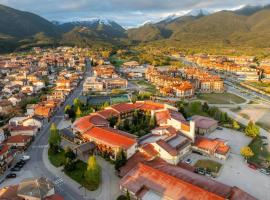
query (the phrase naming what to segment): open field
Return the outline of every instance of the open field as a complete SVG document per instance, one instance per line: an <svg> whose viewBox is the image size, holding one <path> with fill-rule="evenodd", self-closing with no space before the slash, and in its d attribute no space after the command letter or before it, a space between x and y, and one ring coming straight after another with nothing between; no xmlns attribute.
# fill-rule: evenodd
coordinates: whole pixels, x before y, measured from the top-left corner
<svg viewBox="0 0 270 200"><path fill-rule="evenodd" d="M210 104L234 104L232 103L238 104L246 102L244 101L246 100L241 97L231 93L210 93L208 94L200 94L196 97L200 100L203 100L208 102Z"/></svg>

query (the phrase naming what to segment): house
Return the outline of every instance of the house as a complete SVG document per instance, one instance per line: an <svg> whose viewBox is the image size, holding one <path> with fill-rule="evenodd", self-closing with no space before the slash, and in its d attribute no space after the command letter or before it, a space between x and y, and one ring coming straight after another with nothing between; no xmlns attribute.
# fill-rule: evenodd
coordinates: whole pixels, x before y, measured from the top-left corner
<svg viewBox="0 0 270 200"><path fill-rule="evenodd" d="M34 111L34 115L40 116L46 118L50 118L52 114L52 110L53 112L52 108L49 107L45 105L37 105L36 107L35 105Z"/></svg>
<svg viewBox="0 0 270 200"><path fill-rule="evenodd" d="M11 136L7 139L6 144L11 147L16 147L20 149L26 149L30 143L32 139L32 137L27 135L14 135L16 136Z"/></svg>
<svg viewBox="0 0 270 200"><path fill-rule="evenodd" d="M42 200L51 196L55 194L55 191L53 182L46 178L42 177L40 178L36 178L26 179L24 180L20 183L19 184L17 191L17 196L28 200Z"/></svg>
<svg viewBox="0 0 270 200"><path fill-rule="evenodd" d="M36 104L27 104L26 109L26 115L31 116L33 116L35 113L35 107L38 105Z"/></svg>
<svg viewBox="0 0 270 200"><path fill-rule="evenodd" d="M228 157L230 152L230 148L225 141L217 138L218 139L213 139L202 137L197 137L192 147L192 150L200 153L207 156L211 157L215 157L222 160L226 160Z"/></svg>
<svg viewBox="0 0 270 200"><path fill-rule="evenodd" d="M38 127L36 126L27 126L19 125L15 126L11 125L10 127L9 125L9 129L11 136L20 135L20 134L23 135L34 136L36 135L38 131Z"/></svg>
<svg viewBox="0 0 270 200"><path fill-rule="evenodd" d="M86 93L90 91L103 91L104 88L103 83L104 82L102 82L96 77L88 77L83 84L83 92Z"/></svg>
<svg viewBox="0 0 270 200"><path fill-rule="evenodd" d="M15 156L7 144L2 144L4 143L0 144L0 174L3 174L10 165L14 159Z"/></svg>
<svg viewBox="0 0 270 200"><path fill-rule="evenodd" d="M6 100L0 100L0 113L3 114L9 114L11 112L12 108L12 103L10 101Z"/></svg>
<svg viewBox="0 0 270 200"><path fill-rule="evenodd" d="M214 131L215 131L218 126L218 121L208 117L196 115L195 115L190 118L195 122L195 125L196 133L201 135L208 134Z"/></svg>

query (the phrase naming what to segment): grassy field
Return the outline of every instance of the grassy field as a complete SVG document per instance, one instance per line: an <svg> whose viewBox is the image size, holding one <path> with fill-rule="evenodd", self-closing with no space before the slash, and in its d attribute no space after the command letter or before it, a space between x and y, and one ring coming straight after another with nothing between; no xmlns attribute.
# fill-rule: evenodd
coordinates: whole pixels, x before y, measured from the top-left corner
<svg viewBox="0 0 270 200"><path fill-rule="evenodd" d="M63 165L64 165L65 161L65 154L64 150L60 150L62 151L60 152L59 153L54 155L49 152L48 155L48 157L52 165L56 166L54 167L59 167Z"/></svg>
<svg viewBox="0 0 270 200"><path fill-rule="evenodd" d="M206 101L210 104L230 104L234 103L238 104L246 102L244 101L246 100L234 94L230 93L210 93L208 94L199 94L197 97L198 99Z"/></svg>
<svg viewBox="0 0 270 200"><path fill-rule="evenodd" d="M198 160L194 166L195 167L203 168L212 171L210 172L218 173L220 169L222 166L223 165L217 162L212 160L207 159L205 160Z"/></svg>
<svg viewBox="0 0 270 200"><path fill-rule="evenodd" d="M248 82L247 84L252 86L256 88L266 92L269 93L270 91L270 83L262 82Z"/></svg>
<svg viewBox="0 0 270 200"><path fill-rule="evenodd" d="M260 137L256 137L258 138L254 138L252 142L249 145L249 146L252 150L254 154L255 155L248 160L255 163L256 163L260 165L264 162L270 162L270 153L267 149L267 146L263 145L264 142L263 141Z"/></svg>

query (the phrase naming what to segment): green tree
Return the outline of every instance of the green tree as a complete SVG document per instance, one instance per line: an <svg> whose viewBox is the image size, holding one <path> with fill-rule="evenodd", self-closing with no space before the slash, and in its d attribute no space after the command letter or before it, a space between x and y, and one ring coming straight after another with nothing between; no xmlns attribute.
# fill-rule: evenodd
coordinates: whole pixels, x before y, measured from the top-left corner
<svg viewBox="0 0 270 200"><path fill-rule="evenodd" d="M98 187L98 186L100 182L101 169L96 160L95 155L94 157L93 155L89 157L87 164L87 170L85 172L84 176L87 183L95 186Z"/></svg>
<svg viewBox="0 0 270 200"><path fill-rule="evenodd" d="M117 171L123 166L126 164L127 160L125 152L121 149L117 154L116 157L115 164L115 168Z"/></svg>
<svg viewBox="0 0 270 200"><path fill-rule="evenodd" d="M209 109L209 104L208 106L207 102L204 102L203 106L202 104L202 108L203 112L206 112L207 113Z"/></svg>
<svg viewBox="0 0 270 200"><path fill-rule="evenodd" d="M234 129L238 130L240 127L240 126L236 120L233 120L232 124L233 128Z"/></svg>
<svg viewBox="0 0 270 200"><path fill-rule="evenodd" d="M59 131L54 123L53 122L50 128L50 132L49 141L48 140L50 148L50 149L52 153L56 154L58 151L60 147L61 141L61 137L59 133Z"/></svg>
<svg viewBox="0 0 270 200"><path fill-rule="evenodd" d="M126 196L127 200L131 200L130 194L128 190L127 189L127 193Z"/></svg>
<svg viewBox="0 0 270 200"><path fill-rule="evenodd" d="M247 124L249 125L245 128L245 132L247 136L255 138L253 137L255 137L259 135L260 134L259 127L258 127L251 121Z"/></svg>
<svg viewBox="0 0 270 200"><path fill-rule="evenodd" d="M77 107L76 116L76 118L78 118L82 117L82 113L80 107Z"/></svg>

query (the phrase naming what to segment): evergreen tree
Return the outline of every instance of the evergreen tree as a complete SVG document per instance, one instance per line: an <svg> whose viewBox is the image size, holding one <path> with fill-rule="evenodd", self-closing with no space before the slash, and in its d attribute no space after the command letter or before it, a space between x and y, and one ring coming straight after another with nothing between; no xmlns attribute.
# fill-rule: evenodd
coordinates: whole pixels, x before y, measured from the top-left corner
<svg viewBox="0 0 270 200"><path fill-rule="evenodd" d="M153 117L152 115L149 123L149 125L151 129L155 127L156 125L156 118L154 114Z"/></svg>
<svg viewBox="0 0 270 200"><path fill-rule="evenodd" d="M115 169L118 170L123 166L126 164L127 160L125 152L122 150L121 150L117 153L115 163Z"/></svg>
<svg viewBox="0 0 270 200"><path fill-rule="evenodd" d="M90 156L87 163L87 170L85 172L85 179L87 183L88 181L88 183L97 187L98 187L98 186L100 182L100 177L101 173L100 171L100 167L97 162L95 156Z"/></svg>
<svg viewBox="0 0 270 200"><path fill-rule="evenodd" d="M61 141L61 137L59 133L59 131L54 123L53 122L50 128L50 132L49 141L48 140L51 152L55 154L56 153L57 153L60 147Z"/></svg>
<svg viewBox="0 0 270 200"><path fill-rule="evenodd" d="M79 98L75 98L73 101L74 107L75 105L75 110L79 109L77 108L81 106L81 100L80 102Z"/></svg>
<svg viewBox="0 0 270 200"><path fill-rule="evenodd" d="M209 109L209 107L207 103L205 101L204 104L203 103L202 108L203 112L206 112L207 113Z"/></svg>
<svg viewBox="0 0 270 200"><path fill-rule="evenodd" d="M68 113L71 108L72 107L68 104L69 105L66 105L64 110L65 114L69 114Z"/></svg>
<svg viewBox="0 0 270 200"><path fill-rule="evenodd" d="M78 118L82 117L82 113L80 107L77 107L76 116L76 118Z"/></svg>
<svg viewBox="0 0 270 200"><path fill-rule="evenodd" d="M127 193L126 196L127 200L131 200L130 194L128 190L127 189Z"/></svg>

